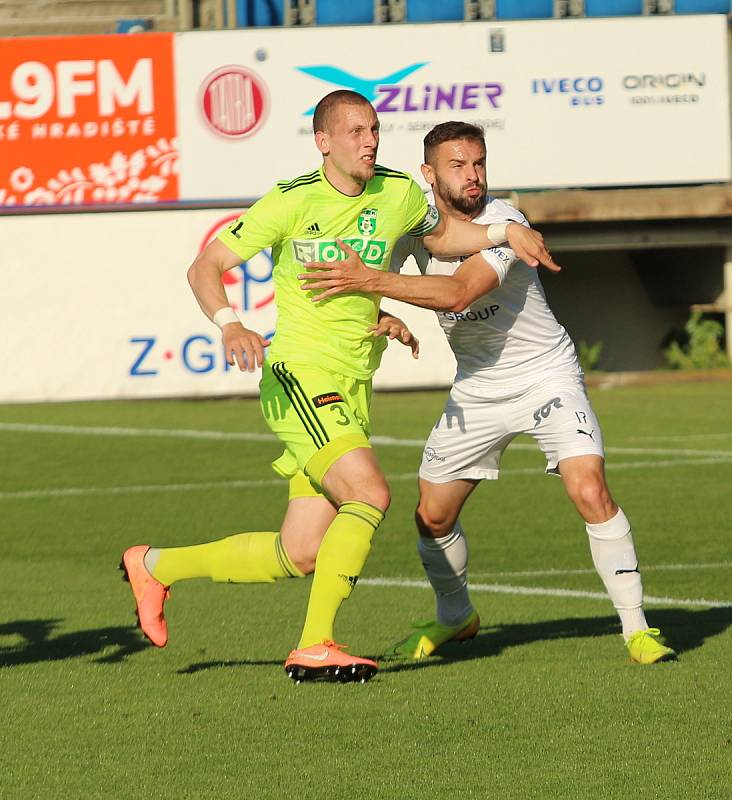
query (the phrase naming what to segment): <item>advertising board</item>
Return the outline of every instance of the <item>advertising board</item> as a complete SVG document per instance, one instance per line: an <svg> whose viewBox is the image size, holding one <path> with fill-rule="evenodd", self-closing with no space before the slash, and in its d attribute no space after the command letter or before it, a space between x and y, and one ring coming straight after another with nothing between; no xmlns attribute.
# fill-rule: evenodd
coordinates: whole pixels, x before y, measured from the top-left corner
<svg viewBox="0 0 732 800"><path fill-rule="evenodd" d="M0 402L258 394L259 373L241 372L226 363L218 329L202 314L186 281L186 268L210 239L241 212L235 209L68 214L0 217L0 236L5 283L0 298L0 317L3 321L3 345L0 349ZM447 384L454 373L454 362L433 313L393 302L388 306L409 322L422 341L423 358L416 362L404 346L394 343L388 347L376 386L398 388ZM230 305L239 312L246 325L269 338L276 328L271 259L265 251L226 274L225 285Z"/></svg>
<svg viewBox="0 0 732 800"><path fill-rule="evenodd" d="M72 205L169 201L178 199L176 122L172 34L146 34L142 36L91 36L0 39L0 206Z"/></svg>

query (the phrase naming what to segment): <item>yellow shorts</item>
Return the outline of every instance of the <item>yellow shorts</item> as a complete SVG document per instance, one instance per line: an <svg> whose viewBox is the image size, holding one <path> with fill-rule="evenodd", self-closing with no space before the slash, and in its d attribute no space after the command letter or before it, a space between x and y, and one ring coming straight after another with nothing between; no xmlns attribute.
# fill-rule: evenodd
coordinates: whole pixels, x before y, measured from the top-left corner
<svg viewBox="0 0 732 800"><path fill-rule="evenodd" d="M315 487L315 494L319 493L324 475L336 460L351 450L370 446L368 439L370 431L369 411L371 396L371 380L362 380L332 372L310 364L299 364L292 362L265 362L260 387L260 401L265 421L285 446L285 451L272 465L276 472L289 480L301 472ZM296 496L306 496L301 485Z"/></svg>

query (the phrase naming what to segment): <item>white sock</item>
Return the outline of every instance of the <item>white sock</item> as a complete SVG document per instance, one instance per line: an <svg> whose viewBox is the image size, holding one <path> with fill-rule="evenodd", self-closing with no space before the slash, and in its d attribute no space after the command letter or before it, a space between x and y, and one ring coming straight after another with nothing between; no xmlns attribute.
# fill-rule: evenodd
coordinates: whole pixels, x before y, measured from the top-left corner
<svg viewBox="0 0 732 800"><path fill-rule="evenodd" d="M458 519L453 529L448 535L440 538L418 537L417 548L428 578L436 594L436 610L438 623L448 625L458 625L472 612L473 607L468 594L467 579L468 549L466 538Z"/></svg>
<svg viewBox="0 0 732 800"><path fill-rule="evenodd" d="M606 588L611 600L619 615L622 625L624 639L628 639L632 633L648 628L643 609L643 588L629 521L620 507L616 515L604 523L593 524L587 523L586 528L589 538L593 563Z"/></svg>

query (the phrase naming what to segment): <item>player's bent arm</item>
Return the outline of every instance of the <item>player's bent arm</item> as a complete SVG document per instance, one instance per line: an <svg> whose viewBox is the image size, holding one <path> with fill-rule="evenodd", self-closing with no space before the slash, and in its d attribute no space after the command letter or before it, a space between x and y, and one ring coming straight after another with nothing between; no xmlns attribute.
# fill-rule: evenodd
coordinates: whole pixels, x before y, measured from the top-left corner
<svg viewBox="0 0 732 800"><path fill-rule="evenodd" d="M215 312L229 304L222 281L222 275L229 270L241 263L241 258L220 241L214 238L198 256L188 270L187 275L189 284L199 305L206 316L212 321Z"/></svg>
<svg viewBox="0 0 732 800"><path fill-rule="evenodd" d="M374 284L381 287L374 290L384 296L433 310L454 311L461 311L468 307L473 301L495 289L499 284L499 278L496 272L486 261L480 253L468 258L451 276L435 275L405 275L377 272Z"/></svg>
<svg viewBox="0 0 732 800"><path fill-rule="evenodd" d="M229 303L222 281L223 274L241 263L241 258L216 238L198 256L188 270L187 275L190 286L199 305L209 319L216 322L214 318L217 311L229 308ZM241 370L253 371L256 367L261 366L264 360L264 348L270 343L258 333L246 328L238 321L232 321L221 325L223 344L227 361L232 367L235 361Z"/></svg>
<svg viewBox="0 0 732 800"><path fill-rule="evenodd" d="M435 275L419 276L404 275L372 269L366 266L355 251L345 244L340 244L347 253L347 259L337 262L319 262L308 266L308 273L299 276L305 290L319 292L312 298L318 302L338 294L354 292L369 292L434 310L463 310L475 299L492 290L499 284L498 274L492 266L488 264L481 254L470 257L450 276Z"/></svg>
<svg viewBox="0 0 732 800"><path fill-rule="evenodd" d="M541 264L553 271L559 271L560 267L554 261L546 247L541 233L517 222L507 222L504 241L494 241L488 236L489 227L493 236L493 226L479 225L442 214L438 225L428 234L423 237L424 244L431 253L439 257L456 257L470 253L477 253L486 248L507 242L518 258L534 268Z"/></svg>

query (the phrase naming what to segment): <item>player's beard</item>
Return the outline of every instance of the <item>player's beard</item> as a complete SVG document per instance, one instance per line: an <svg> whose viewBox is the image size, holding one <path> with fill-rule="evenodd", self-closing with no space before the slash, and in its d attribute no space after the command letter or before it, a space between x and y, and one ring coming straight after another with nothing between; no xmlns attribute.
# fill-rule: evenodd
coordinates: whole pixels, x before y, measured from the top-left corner
<svg viewBox="0 0 732 800"><path fill-rule="evenodd" d="M487 195L487 183L481 183L473 184L461 188L461 192L468 188L475 186L480 189L480 194L474 197L465 196L459 193L454 193L448 185L440 180L439 176L435 176L436 180L436 187L437 192L446 203L459 212L466 215L471 216L482 210L485 206Z"/></svg>
<svg viewBox="0 0 732 800"><path fill-rule="evenodd" d="M350 177L354 180L364 185L374 177L375 169L375 165L366 164L362 162L359 166L358 170L350 172Z"/></svg>

